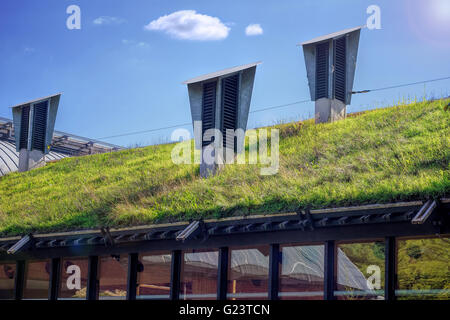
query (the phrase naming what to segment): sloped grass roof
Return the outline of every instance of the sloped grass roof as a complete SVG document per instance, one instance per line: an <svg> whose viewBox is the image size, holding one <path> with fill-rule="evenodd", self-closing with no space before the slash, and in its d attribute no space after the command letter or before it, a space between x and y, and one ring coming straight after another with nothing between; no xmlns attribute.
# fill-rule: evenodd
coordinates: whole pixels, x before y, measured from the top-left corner
<svg viewBox="0 0 450 320"><path fill-rule="evenodd" d="M119 227L203 218L219 218L224 216L284 212L307 207L318 208L413 200L448 196L450 189L449 161L450 157L450 111L444 110L450 99L404 105L370 111L334 123L315 125L312 120L275 126L280 130L280 167L277 175L265 176L260 175L259 165L229 165L217 175L208 179L199 178L199 165L176 165L170 160L174 144L152 146L104 154L65 159L25 173L13 173L0 178L0 235L15 235L30 232L51 232L110 226Z"/></svg>

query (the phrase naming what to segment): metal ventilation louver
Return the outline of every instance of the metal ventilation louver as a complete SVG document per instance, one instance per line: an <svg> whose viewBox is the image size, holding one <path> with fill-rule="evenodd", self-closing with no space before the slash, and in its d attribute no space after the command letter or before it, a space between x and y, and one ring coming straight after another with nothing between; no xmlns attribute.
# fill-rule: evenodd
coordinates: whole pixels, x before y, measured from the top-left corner
<svg viewBox="0 0 450 320"><path fill-rule="evenodd" d="M315 94L316 100L322 98L328 98L328 81L329 59L329 41L321 44L317 45L316 50L316 88Z"/></svg>
<svg viewBox="0 0 450 320"><path fill-rule="evenodd" d="M203 84L202 110L202 137L204 137L202 144L203 148L211 143L212 143L211 138L211 133L205 136L205 132L210 129L215 129L215 117L216 99L217 81L213 81L215 82L210 82Z"/></svg>
<svg viewBox="0 0 450 320"><path fill-rule="evenodd" d="M28 147L28 141L29 121L30 107L29 105L22 107L21 116L20 137L19 148L22 149L27 149Z"/></svg>
<svg viewBox="0 0 450 320"><path fill-rule="evenodd" d="M225 69L199 76L183 82L187 86L194 130L195 149L200 151L200 177L208 177L215 174L223 165L228 164L228 160L232 160L233 152L243 152L245 143L245 136L241 134L234 138L234 134L238 129L238 133L245 132L247 123L257 64L261 62L257 62ZM214 144L207 140L212 138L204 134L210 129L219 130L222 137L215 137ZM202 122L202 131L197 130L198 122ZM227 131L233 131L233 136L227 135ZM226 146L226 152L222 148Z"/></svg>
<svg viewBox="0 0 450 320"><path fill-rule="evenodd" d="M35 104L34 107L33 116L33 120L32 149L36 149L45 152L46 146L45 147L46 130L47 124L48 104L48 100Z"/></svg>
<svg viewBox="0 0 450 320"><path fill-rule="evenodd" d="M345 103L346 93L346 38L345 36L338 39L334 40L334 73L333 77L334 91L334 98L339 100Z"/></svg>
<svg viewBox="0 0 450 320"><path fill-rule="evenodd" d="M236 149L236 143L235 138L234 131L237 127L237 120L239 85L239 74L238 74L222 79L222 110L223 114L222 119L222 133L224 138L223 143L224 149L228 146L234 146L233 149ZM227 129L233 130L233 135L227 135Z"/></svg>

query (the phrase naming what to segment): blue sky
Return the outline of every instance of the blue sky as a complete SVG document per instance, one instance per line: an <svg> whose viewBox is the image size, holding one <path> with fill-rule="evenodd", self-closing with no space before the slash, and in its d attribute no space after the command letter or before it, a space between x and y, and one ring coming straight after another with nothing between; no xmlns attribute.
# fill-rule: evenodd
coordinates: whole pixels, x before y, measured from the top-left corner
<svg viewBox="0 0 450 320"><path fill-rule="evenodd" d="M11 118L10 106L32 99L63 91L55 129L92 138L96 138L190 122L189 102L186 88L181 82L192 77L229 67L261 60L262 64L258 66L252 99L251 110L288 103L309 98L303 54L297 43L325 34L366 23L368 6L374 4L381 8L381 30L362 29L354 90L375 88L441 77L450 76L450 0L371 0L249 1L146 1L142 0L126 1L75 0L63 1L1 0L0 5L0 116ZM441 95L449 94L450 80L354 96L347 111L351 112L393 103L403 97L427 94ZM252 127L275 123L281 120L294 120L313 116L314 106L312 102L250 115L248 127ZM166 141L172 130L158 132L107 139L105 141L126 146L137 144L143 145ZM209 30L198 29L194 30L176 28L176 19L157 19L182 10L195 10L198 23L210 23ZM73 3L81 8L81 30L68 30L66 8ZM249 24L259 24L263 34L248 36L245 31Z"/></svg>

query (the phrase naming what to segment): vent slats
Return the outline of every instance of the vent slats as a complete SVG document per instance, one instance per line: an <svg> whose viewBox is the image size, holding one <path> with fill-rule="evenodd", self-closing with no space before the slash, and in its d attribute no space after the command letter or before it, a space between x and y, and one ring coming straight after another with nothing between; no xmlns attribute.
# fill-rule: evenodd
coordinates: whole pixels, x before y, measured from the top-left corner
<svg viewBox="0 0 450 320"><path fill-rule="evenodd" d="M45 140L47 121L48 101L44 101L34 105L33 120L32 149L36 149L45 152Z"/></svg>
<svg viewBox="0 0 450 320"><path fill-rule="evenodd" d="M317 45L316 50L316 85L315 96L316 100L322 98L328 98L328 81L329 59L329 43L328 42Z"/></svg>
<svg viewBox="0 0 450 320"><path fill-rule="evenodd" d="M28 105L22 108L21 120L20 133L19 149L27 149L28 147L29 122L30 106Z"/></svg>
<svg viewBox="0 0 450 320"><path fill-rule="evenodd" d="M211 135L205 136L205 132L209 129L215 129L215 117L216 99L216 95L217 81L213 81L215 82L211 82L203 84L202 112L202 138L203 136L202 144L203 148L208 145L214 141L208 141L211 139Z"/></svg>
<svg viewBox="0 0 450 320"><path fill-rule="evenodd" d="M234 150L236 151L236 140L234 134L234 130L236 129L237 123L238 96L239 90L239 74L238 74L222 79L222 110L223 118L222 123L223 145L225 149L228 146L234 146ZM232 129L233 131L232 135L227 134L227 129Z"/></svg>
<svg viewBox="0 0 450 320"><path fill-rule="evenodd" d="M346 89L346 38L342 37L334 41L334 82L333 80L334 86L334 97L339 100L345 103Z"/></svg>

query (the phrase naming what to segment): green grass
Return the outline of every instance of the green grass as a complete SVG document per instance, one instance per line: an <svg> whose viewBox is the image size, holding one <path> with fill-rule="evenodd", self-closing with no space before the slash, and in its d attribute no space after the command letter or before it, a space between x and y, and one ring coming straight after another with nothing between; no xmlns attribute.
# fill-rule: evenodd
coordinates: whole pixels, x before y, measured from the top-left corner
<svg viewBox="0 0 450 320"><path fill-rule="evenodd" d="M316 208L411 200L447 196L450 189L449 158L450 111L443 111L449 100L438 100L433 102L422 102L371 111L330 124L314 125L311 120L275 126L280 129L280 169L275 176L262 176L257 165L229 165L217 175L208 179L199 178L199 165L174 165L171 160L172 144L133 149L112 153L65 159L25 173L14 173L0 178L0 235L12 235L33 232L59 231L110 226L118 227L202 218L219 218L225 216L284 212L308 206Z"/></svg>
<svg viewBox="0 0 450 320"><path fill-rule="evenodd" d="M418 239L398 240L397 244L398 248L396 269L397 279L397 289L407 293L408 295L401 294L397 299L406 300L441 299L446 300L450 299L450 238L437 238L429 239ZM379 266L381 273L381 289L384 289L384 284L385 270L384 265L385 259L384 242L370 242L368 243L360 243L340 244L339 246L345 254L366 278L370 275L367 271L367 266L372 265ZM433 294L424 294L428 290L444 290ZM345 290L352 291L350 287Z"/></svg>

